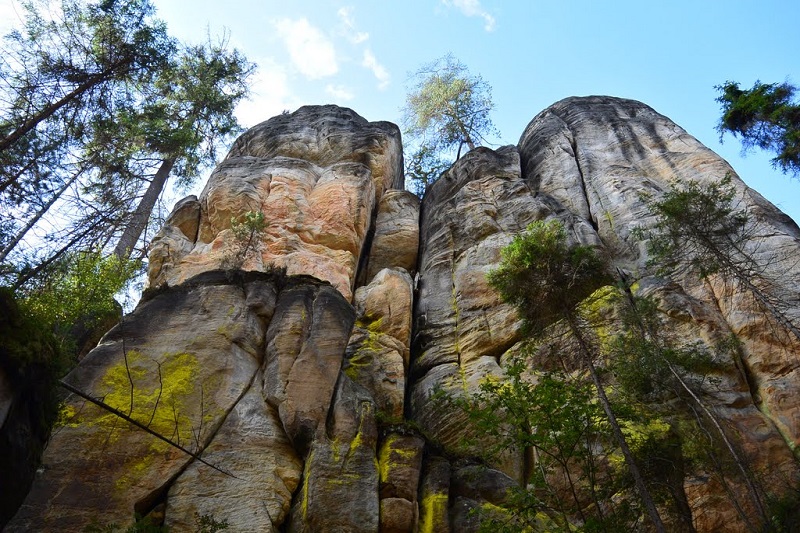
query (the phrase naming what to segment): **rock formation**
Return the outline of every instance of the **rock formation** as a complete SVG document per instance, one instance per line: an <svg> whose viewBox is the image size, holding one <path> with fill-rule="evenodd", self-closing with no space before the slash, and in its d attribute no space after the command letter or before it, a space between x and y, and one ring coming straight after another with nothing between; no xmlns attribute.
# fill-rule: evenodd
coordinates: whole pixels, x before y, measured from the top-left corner
<svg viewBox="0 0 800 533"><path fill-rule="evenodd" d="M596 246L644 294L652 295L680 337L709 344L735 333L741 343L734 355L720 355L706 397L771 497L786 497L800 485L800 468L793 451L800 440L798 343L736 285L714 277L704 282L687 273L669 281L649 273L646 246L631 230L655 220L641 194L659 195L677 180L710 183L730 174L739 210L747 210L752 224L748 252L759 260L792 321L800 319L799 270L800 228L737 178L728 164L664 116L641 103L607 97L563 99L533 118L516 146L476 149L466 154L429 189L422 202L403 189L401 132L389 122L369 123L352 111L333 106L309 107L271 119L244 133L212 174L202 194L179 201L151 248L148 290L136 310L115 326L64 380L185 449L181 450L73 393L65 401L66 422L53 433L31 492L5 531L81 531L88 523L126 525L140 515L178 531L196 531L198 516L227 521L231 531L363 532L476 531L478 518L471 509L504 506L510 488L522 482L529 457L512 449L487 466L471 460L485 444L456 404L436 401L440 396L469 397L486 378L504 380L504 367L523 341L518 314L489 287L485 275L500 263L500 250L534 220L561 220L572 242ZM723 491L744 491L740 481L719 487L711 473L697 467L686 469L676 483L697 531L745 531L747 524ZM247 214L261 213L261 224L247 226Z"/></svg>

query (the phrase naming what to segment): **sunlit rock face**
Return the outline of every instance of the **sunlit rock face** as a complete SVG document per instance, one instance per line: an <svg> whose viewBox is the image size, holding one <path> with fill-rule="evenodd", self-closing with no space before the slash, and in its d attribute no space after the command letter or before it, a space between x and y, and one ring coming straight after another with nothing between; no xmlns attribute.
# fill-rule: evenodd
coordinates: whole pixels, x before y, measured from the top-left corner
<svg viewBox="0 0 800 533"><path fill-rule="evenodd" d="M187 199L177 207L154 242L150 256L149 277L151 287L176 285L202 272L220 268L239 268L252 271L266 271L272 268L285 268L288 274L306 274L331 283L347 298L351 298L368 231L386 190L403 188L402 151L399 129L387 121L370 123L352 111L334 106L306 106L293 113L275 117L250 129L236 141L226 159L212 174L199 199ZM261 212L264 217L263 228L250 236L245 228L237 235L235 224L247 214ZM400 248L408 251L402 266L412 268L416 247L412 241L401 239ZM399 218L396 233L413 233L416 222L406 215ZM395 204L386 199L387 209Z"/></svg>
<svg viewBox="0 0 800 533"><path fill-rule="evenodd" d="M402 421L411 324L412 280L418 245L418 198L404 191L399 128L390 123L370 123L349 109L316 105L274 118L246 132L211 175L202 195L179 201L154 243L150 259L150 290L133 313L107 335L64 381L169 440L172 445L74 394L66 398L66 423L54 432L38 479L7 531L81 531L88 523L129 525L136 516L146 516L176 531L199 531L198 516L227 522L234 531L378 531L381 484L393 481L378 474L378 418ZM236 232L236 224L261 212L263 225ZM408 508L416 503L416 488L403 496Z"/></svg>
<svg viewBox="0 0 800 533"><path fill-rule="evenodd" d="M693 384L703 383L701 399L718 418L753 475L772 497L789 494L800 478L793 450L799 434L798 402L788 397L800 388L797 359L800 345L741 285L715 277L705 282L685 271L673 282L648 274L646 243L634 237L632 230L655 222L643 197L657 198L674 183L690 180L707 185L729 175L736 190L735 206L749 215L747 252L765 267L764 274L790 320L797 320L800 273L796 260L800 234L796 225L754 191L745 186L728 164L667 118L641 103L608 97L568 98L543 111L528 125L517 147L473 150L456 163L427 193L422 203L419 278L412 346L411 415L430 435L454 453L471 430L462 411L448 403L436 402L436 392L444 390L451 396L470 396L487 376L501 376L508 355L519 349L519 327L514 314L487 286L484 274L499 265L501 249L531 221L557 218L564 224L570 241L596 246L640 294L655 297L674 337L682 343L702 342L716 355L713 373L686 377ZM678 476L684 480L673 487L691 509L694 526L701 531L747 530L746 516L757 515L741 476L720 482L719 476L702 468L688 468ZM519 476L520 459L512 452L494 466L512 477ZM544 343L563 355L574 349L558 340L559 329ZM737 349L715 351L713 347L729 339L733 332L742 343ZM738 495L741 512L719 491L725 484ZM547 367L548 361L540 356L537 364ZM477 448L490 444L477 438ZM455 517L463 511L454 506Z"/></svg>
<svg viewBox="0 0 800 533"><path fill-rule="evenodd" d="M510 357L521 350L523 338L517 313L489 287L485 274L500 264L502 248L534 221L558 219L572 242L595 246L641 295L653 296L675 340L712 346L737 334L739 348L714 351L713 370L686 375L748 464L749 471L771 497L790 495L800 476L793 449L800 440L798 345L740 286L715 277L704 282L686 271L669 280L651 273L645 245L631 230L655 221L641 195L660 196L675 180L710 183L730 174L737 193L736 206L750 215L748 252L757 259L790 320L798 318L800 232L795 224L737 178L728 164L665 117L639 102L606 97L564 99L534 117L516 146L469 151L429 189L422 202L404 190L399 128L386 122L368 122L349 109L314 105L268 120L242 135L210 177L202 195L179 201L151 248L148 292L132 314L112 330L64 381L182 447L183 451L73 393L66 398L64 424L54 432L30 494L5 531L82 531L88 523L130 525L138 514L179 532L199 530L198 516L227 522L232 531L363 532L478 531L477 509L496 509L508 503L508 494L537 464L532 450L509 450L493 463L479 465L469 458L491 445L447 397L470 397L486 379L504 380ZM745 516L758 516L740 475L723 476L678 454L667 483L696 531L748 531ZM573 346L555 323L532 365L578 365ZM670 531L690 530L671 507L660 504ZM246 227L245 219L262 212L262 225ZM557 491L560 472L547 473ZM602 370L611 362L599 357L594 363ZM11 404L0 400L0 420ZM739 510L727 493L737 494Z"/></svg>
<svg viewBox="0 0 800 533"><path fill-rule="evenodd" d="M799 339L779 325L780 319L759 303L745 285L717 276L701 282L694 273L679 274L675 283L647 275L645 245L630 234L635 227L651 225L655 220L642 195L657 197L672 184L692 180L702 185L714 183L728 175L735 190L735 212L748 214L746 251L762 269L759 275L768 291L778 299L781 313L796 324L800 313L800 266L797 262L800 231L795 223L738 178L730 165L668 119L641 103L608 97L568 98L543 111L529 125L519 141L524 177L538 195L549 195L593 225L614 265L639 282L642 292L658 298L677 335L687 341L701 340L712 345L736 335L742 346L719 356L722 370L712 376L717 385L703 390L750 461L755 476L765 482L775 494L781 494L799 478L793 451L800 437L800 405L791 391L800 390ZM703 529L731 526L723 512L702 517ZM688 478L698 510L705 491Z"/></svg>

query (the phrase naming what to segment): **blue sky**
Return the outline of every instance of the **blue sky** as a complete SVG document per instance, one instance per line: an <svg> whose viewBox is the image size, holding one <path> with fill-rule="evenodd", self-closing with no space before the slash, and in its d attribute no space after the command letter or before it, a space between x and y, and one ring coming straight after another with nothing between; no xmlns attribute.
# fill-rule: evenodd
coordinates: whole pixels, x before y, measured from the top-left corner
<svg viewBox="0 0 800 533"><path fill-rule="evenodd" d="M672 1L510 0L227 0L154 0L160 18L166 21L172 34L194 43L227 30L231 43L260 65L251 97L237 112L242 123L251 126L286 109L293 110L304 104L335 103L351 107L367 119L399 122L409 72L450 52L493 86L494 121L501 134L497 144L515 144L528 122L545 107L567 96L601 94L637 99L667 116L729 161L746 182L800 221L800 182L772 169L767 154L755 152L742 159L739 141L727 135L722 146L714 129L720 113L714 86L733 79L748 87L756 81L800 83L800 2L791 0L676 0ZM0 0L0 21L10 16L9 0Z"/></svg>

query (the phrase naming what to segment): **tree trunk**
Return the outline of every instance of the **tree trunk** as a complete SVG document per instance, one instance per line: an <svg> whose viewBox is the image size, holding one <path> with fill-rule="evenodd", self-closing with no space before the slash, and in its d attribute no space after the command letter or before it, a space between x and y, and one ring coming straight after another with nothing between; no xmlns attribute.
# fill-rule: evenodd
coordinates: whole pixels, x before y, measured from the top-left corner
<svg viewBox="0 0 800 533"><path fill-rule="evenodd" d="M0 262L2 262L8 255L19 243L30 230L44 215L77 178L80 174L78 173L62 186L45 205L40 208L36 213L15 236L9 244L0 251Z"/></svg>
<svg viewBox="0 0 800 533"><path fill-rule="evenodd" d="M89 168L89 164L87 164L74 174L37 212L16 235L9 244L0 251L0 262L2 262L8 255L19 243L24 237L38 222L69 187Z"/></svg>
<svg viewBox="0 0 800 533"><path fill-rule="evenodd" d="M13 290L17 290L30 280L37 276L69 250L82 239L91 233L96 228L89 226L75 236L64 246L51 256L43 261L34 268L20 275L14 283Z"/></svg>
<svg viewBox="0 0 800 533"><path fill-rule="evenodd" d="M633 478L639 496L657 532L667 533L660 516L633 456L611 406L593 362L591 353L573 316L567 316L567 321L570 329L577 341L582 355L588 367L593 382L597 390L598 398L608 420L615 438L625 459L626 465Z"/></svg>
<svg viewBox="0 0 800 533"><path fill-rule="evenodd" d="M0 140L0 152L5 150L34 128L41 122L45 120L54 114L60 109L83 94L91 88L108 80L117 74L117 70L130 64L130 59L126 59L116 63L105 70L90 76L89 78L59 100L47 106L33 115L8 136Z"/></svg>
<svg viewBox="0 0 800 533"><path fill-rule="evenodd" d="M664 355L656 333L646 326L639 313L635 299L624 276L620 274L619 278L622 283L628 304L636 319L638 329L643 338L653 343L657 355L665 364L682 389L688 394L711 422L740 471L744 481L751 493L753 501L757 508L759 513L763 520L768 520L768 515L761 499L760 494L745 463L739 455L734 446L722 427L717 417L682 377L673 364ZM746 515L742 513L742 517L748 524L752 528Z"/></svg>
<svg viewBox="0 0 800 533"><path fill-rule="evenodd" d="M170 173L175 163L175 158L170 158L162 161L161 165L139 203L129 223L126 227L114 251L115 255L122 260L128 259L132 251L142 234L152 213L154 207L163 190Z"/></svg>

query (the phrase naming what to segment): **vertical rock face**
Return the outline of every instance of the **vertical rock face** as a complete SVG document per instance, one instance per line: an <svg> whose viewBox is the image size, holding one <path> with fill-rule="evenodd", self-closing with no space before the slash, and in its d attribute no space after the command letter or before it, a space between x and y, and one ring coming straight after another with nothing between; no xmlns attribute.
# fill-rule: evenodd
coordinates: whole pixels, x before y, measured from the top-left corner
<svg viewBox="0 0 800 533"><path fill-rule="evenodd" d="M196 531L201 516L227 522L233 531L363 532L478 531L477 509L498 510L535 464L526 450L509 450L493 464L477 466L471 459L490 443L472 427L462 410L441 397L470 397L486 379L503 380L509 359L523 342L517 313L488 286L485 275L501 262L500 250L533 221L555 219L563 224L571 242L597 246L643 295L653 295L677 337L711 346L735 333L740 348L716 355L714 369L688 378L715 385L703 388L703 401L711 408L770 497L787 496L800 480L794 449L800 440L798 343L740 287L713 277L704 283L686 273L669 280L648 274L646 247L631 230L654 221L641 194L659 197L675 180L711 183L731 174L738 208L750 216L748 252L760 262L789 320L799 320L800 231L793 222L740 181L727 164L675 124L641 103L606 97L563 99L533 118L517 145L468 152L430 188L422 202L402 188L402 147L396 125L368 122L349 109L312 105L269 120L244 133L211 176L202 194L179 202L152 247L149 272L151 291L64 380L70 385L130 418L133 423L72 393L65 401L65 423L54 431L33 489L5 531L80 531L89 523L129 525L138 514L177 531ZM756 514L746 497L737 511L726 492L747 493L741 478L724 479L690 464L670 480L697 531L745 531L744 516ZM553 349L569 360L570 344L553 340ZM0 425L11 405L0 393Z"/></svg>
<svg viewBox="0 0 800 533"><path fill-rule="evenodd" d="M641 195L659 196L675 182L715 183L729 174L736 191L735 205L750 216L748 253L766 268L763 273L784 302L789 320L798 319L797 285L800 273L795 260L800 240L798 226L740 181L728 164L666 118L641 103L606 97L565 99L542 112L529 124L517 147L472 151L455 164L427 193L422 204L419 284L412 349L411 414L427 433L455 454L470 429L462 411L448 403L436 402L436 392L444 390L451 396L470 396L486 376L501 375L505 356L517 349L519 330L512 311L486 286L485 274L500 263L499 250L532 220L560 219L571 241L598 247L623 274L636 281L641 293L656 297L679 338L713 345L735 333L742 343L740 352L719 356L713 375L692 377L697 383L709 378L717 385L704 388L704 400L723 421L754 475L774 498L797 486L800 472L793 451L797 443L797 401L788 401L787 391L798 390L797 339L788 334L741 288L714 278L704 283L688 273L673 282L648 275L646 246L632 235L632 230L655 222ZM697 530L746 530L744 520L717 486L702 481L715 477L704 470L687 471L683 487ZM476 505L450 493L452 525L467 531L471 528L464 506ZM520 459L511 455L494 466L514 478L520 475ZM744 502L744 514L756 515L751 502Z"/></svg>
<svg viewBox="0 0 800 533"><path fill-rule="evenodd" d="M399 130L390 123L369 123L348 108L308 107L267 121L244 134L213 173L202 195L179 202L152 246L149 295L64 380L72 386L129 418L131 423L73 393L65 402L65 424L54 431L33 489L6 531L80 531L89 523L126 525L142 515L175 531L197 531L202 516L225 522L235 531L379 531L378 415L384 411L402 422L410 337L412 282L408 272L416 267L418 201L403 190L402 155ZM244 222L259 212L264 224L248 226ZM370 373L348 371L369 360Z"/></svg>
<svg viewBox="0 0 800 533"><path fill-rule="evenodd" d="M347 298L351 297L368 230L373 224L375 209L388 189L403 189L402 152L399 129L388 122L369 123L351 110L330 106L305 106L292 114L281 115L252 128L238 139L225 160L212 174L199 200L190 198L180 203L153 244L150 260L149 277L151 286L176 285L202 272L220 268L238 268L261 271L271 268L284 268L289 275L306 274L331 283ZM237 236L236 223L248 213L263 213L264 225L252 241L246 227ZM412 242L403 238L404 232L413 234L415 224L405 213L397 223L403 250L412 250ZM402 266L409 268L413 258L406 256ZM387 199L385 212L397 203ZM388 233L382 224L382 238Z"/></svg>

